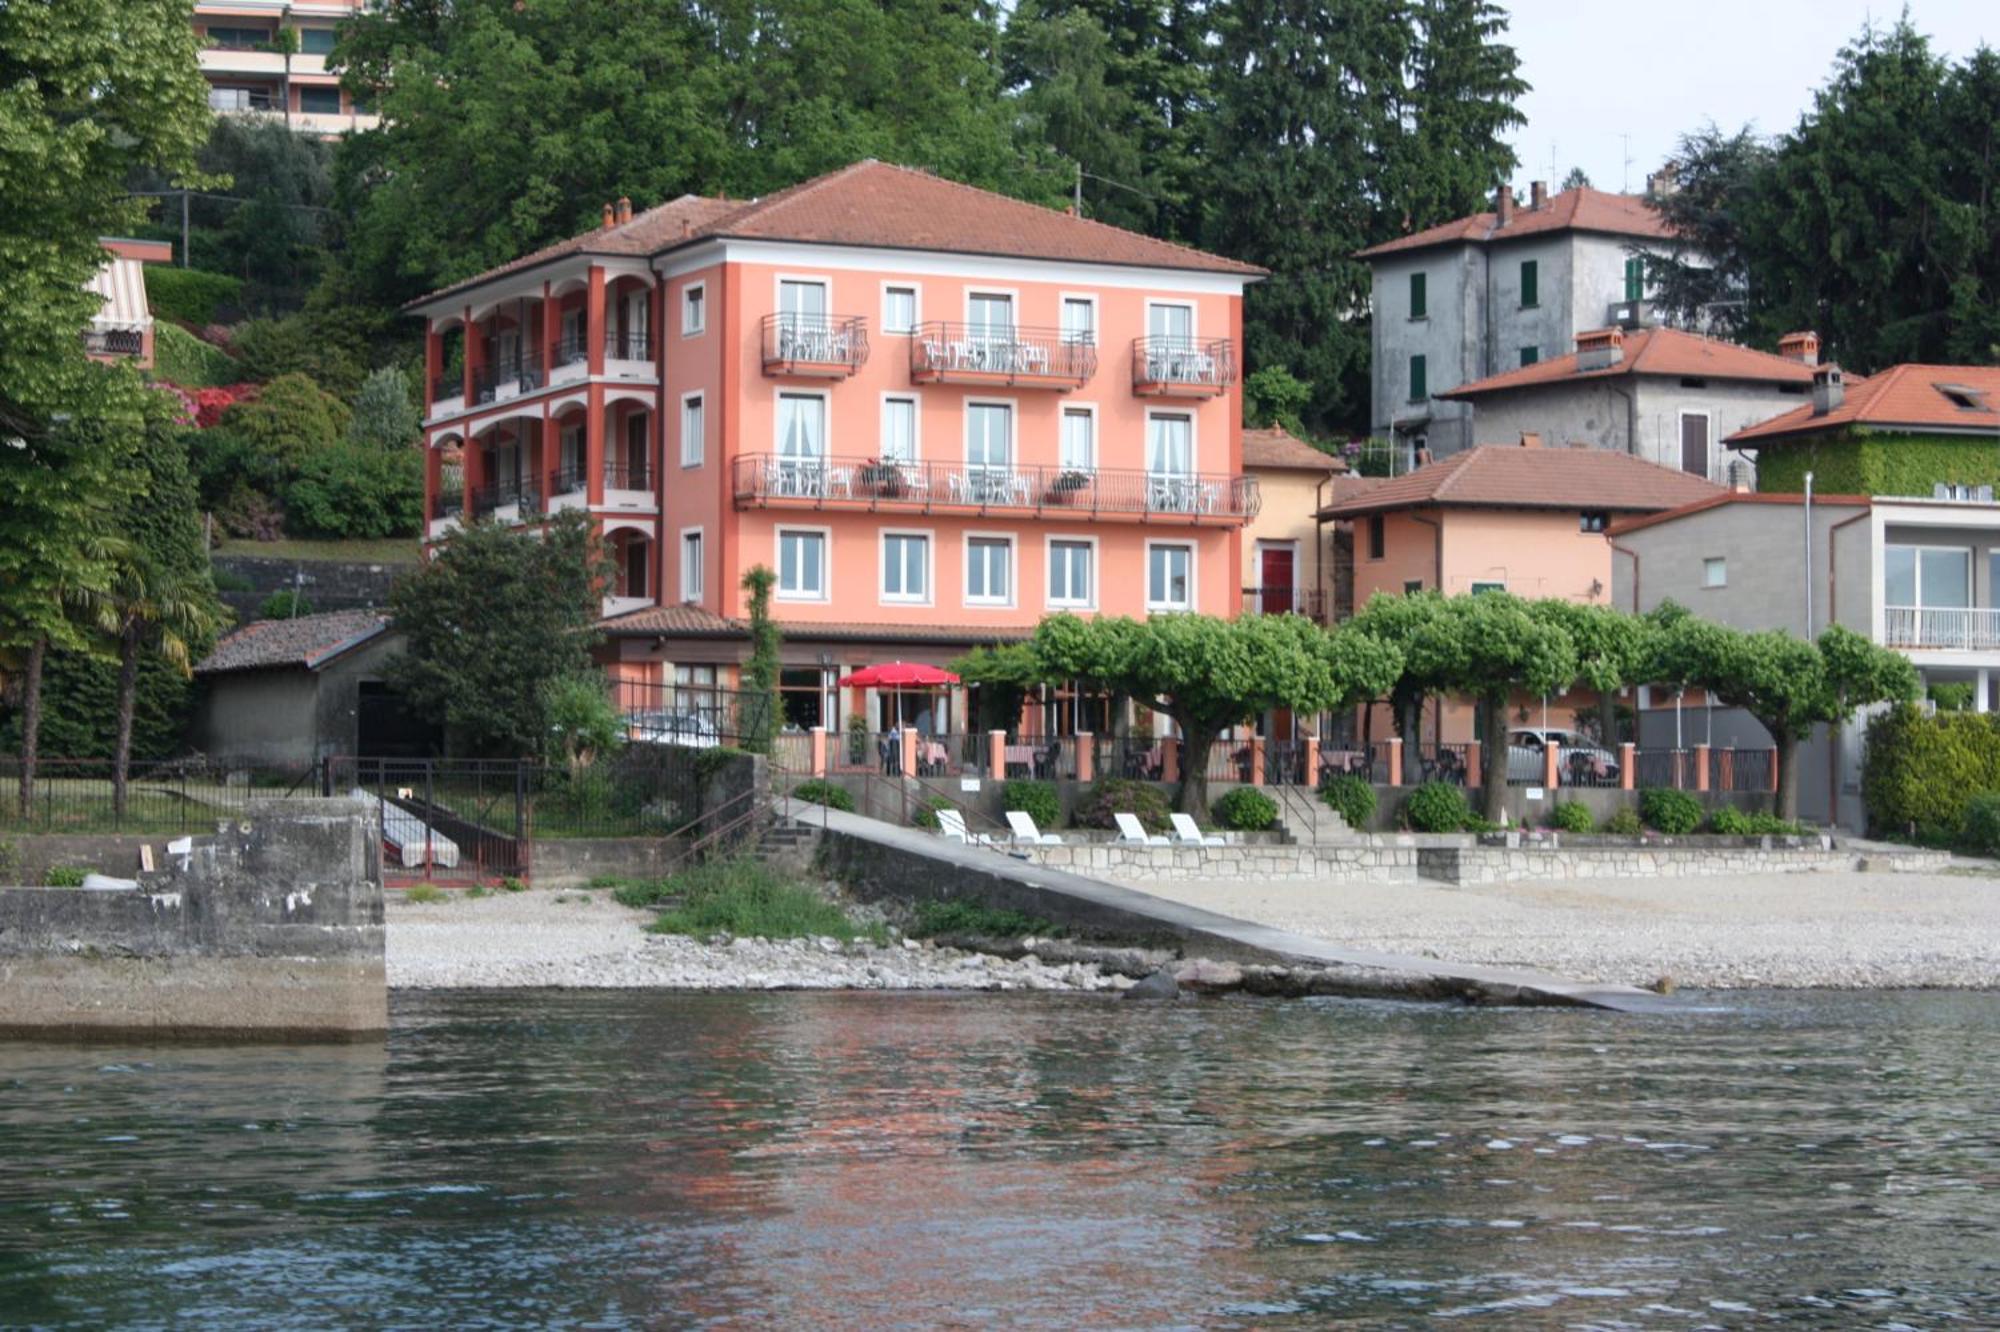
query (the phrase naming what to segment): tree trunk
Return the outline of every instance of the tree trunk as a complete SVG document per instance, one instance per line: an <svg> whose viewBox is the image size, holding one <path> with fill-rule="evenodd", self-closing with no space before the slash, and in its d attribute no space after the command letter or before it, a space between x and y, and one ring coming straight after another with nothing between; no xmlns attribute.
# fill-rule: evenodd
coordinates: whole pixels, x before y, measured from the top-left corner
<svg viewBox="0 0 2000 1332"><path fill-rule="evenodd" d="M139 635L136 627L128 626L120 638L120 657L116 698L116 730L113 775L113 812L115 821L122 822L126 812L131 745L136 697L136 686L140 649Z"/></svg>
<svg viewBox="0 0 2000 1332"><path fill-rule="evenodd" d="M1781 733L1773 732L1774 760L1778 765L1778 783L1773 802L1775 812L1779 818L1794 822L1797 817L1798 787L1795 761L1798 745L1798 738L1789 732Z"/></svg>
<svg viewBox="0 0 2000 1332"><path fill-rule="evenodd" d="M1177 793L1176 806L1180 811L1199 816L1207 811L1207 768L1209 755L1220 729L1213 726L1197 727L1182 723L1181 779Z"/></svg>
<svg viewBox="0 0 2000 1332"><path fill-rule="evenodd" d="M1617 722L1617 694L1614 689L1599 692L1598 703L1600 738L1599 742L1607 750L1615 754L1618 750L1620 739Z"/></svg>
<svg viewBox="0 0 2000 1332"><path fill-rule="evenodd" d="M1489 822L1498 823L1503 819L1510 767L1507 739L1506 694L1487 697L1483 710L1481 731L1483 778L1482 816Z"/></svg>
<svg viewBox="0 0 2000 1332"><path fill-rule="evenodd" d="M38 758L42 679L47 645L45 639L38 639L30 650L25 667L23 688L21 764L18 794L20 816L25 820L29 815L33 800Z"/></svg>

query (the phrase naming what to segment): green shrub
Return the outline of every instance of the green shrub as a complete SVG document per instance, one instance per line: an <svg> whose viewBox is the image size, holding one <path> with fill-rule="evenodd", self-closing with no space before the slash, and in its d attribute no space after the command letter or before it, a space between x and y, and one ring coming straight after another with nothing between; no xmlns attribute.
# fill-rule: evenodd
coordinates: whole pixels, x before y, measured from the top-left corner
<svg viewBox="0 0 2000 1332"><path fill-rule="evenodd" d="M1862 796L1870 831L1880 836L1916 836L1924 841L1954 842L1965 832L1966 793L2000 790L2000 714L1956 712L1926 716L1918 707L1898 706L1878 715L1868 726L1862 773Z"/></svg>
<svg viewBox="0 0 2000 1332"><path fill-rule="evenodd" d="M1058 933L1050 922L1012 910L991 908L958 898L942 900L925 900L917 903L911 935L918 937L933 937L941 935L974 935L995 938Z"/></svg>
<svg viewBox="0 0 2000 1332"><path fill-rule="evenodd" d="M1639 813L1628 805L1619 809L1603 821L1601 831L1607 834L1619 836L1639 836L1644 829Z"/></svg>
<svg viewBox="0 0 2000 1332"><path fill-rule="evenodd" d="M226 308L235 308L240 304L242 280L231 275L160 265L146 265L144 272L147 303L156 320L175 320L198 325L217 323Z"/></svg>
<svg viewBox="0 0 2000 1332"><path fill-rule="evenodd" d="M795 786L791 793L793 798L804 802L822 805L835 810L851 812L855 809L854 799L845 789L826 779L812 779Z"/></svg>
<svg viewBox="0 0 2000 1332"><path fill-rule="evenodd" d="M364 445L341 443L306 455L298 464L296 477L285 490L286 526L293 535L339 539L378 539L418 535L422 527L423 454L414 448L385 451Z"/></svg>
<svg viewBox="0 0 2000 1332"><path fill-rule="evenodd" d="M1745 812L1733 806L1726 805L1717 809L1709 816L1707 830L1713 834L1735 836L1746 835L1751 832L1751 819Z"/></svg>
<svg viewBox="0 0 2000 1332"><path fill-rule="evenodd" d="M612 885L614 900L623 905L636 908L648 908L658 906L675 896L667 880L619 880Z"/></svg>
<svg viewBox="0 0 2000 1332"><path fill-rule="evenodd" d="M2000 854L2000 791L1977 791L1966 801L1963 841L1970 849L1989 855Z"/></svg>
<svg viewBox="0 0 2000 1332"><path fill-rule="evenodd" d="M280 589L267 597L260 603L256 618L260 620L287 619L313 614L313 609L309 599L295 589Z"/></svg>
<svg viewBox="0 0 2000 1332"><path fill-rule="evenodd" d="M1278 811L1275 801L1260 791L1246 787L1239 787L1227 793L1214 804L1212 812L1217 823L1226 829L1247 832L1266 831L1276 822Z"/></svg>
<svg viewBox="0 0 2000 1332"><path fill-rule="evenodd" d="M78 888L82 886L87 871L82 867L69 865L56 865L49 868L45 876L46 886L62 888Z"/></svg>
<svg viewBox="0 0 2000 1332"><path fill-rule="evenodd" d="M1061 816L1060 804L1054 784L1046 781L1028 779L1008 780L1002 788L1003 809L1026 812L1041 829L1059 826Z"/></svg>
<svg viewBox="0 0 2000 1332"><path fill-rule="evenodd" d="M1471 812L1463 790L1456 785L1440 782L1429 782L1417 786L1406 799L1403 806L1403 821L1414 831L1432 833L1458 832L1465 828Z"/></svg>
<svg viewBox="0 0 2000 1332"><path fill-rule="evenodd" d="M679 898L679 904L663 912L649 928L656 932L704 936L722 931L736 936L778 939L828 936L846 941L864 937L880 941L886 936L882 927L859 925L840 907L804 885L753 859L730 859L693 866L673 876L665 886L664 895Z"/></svg>
<svg viewBox="0 0 2000 1332"><path fill-rule="evenodd" d="M1927 695L1940 711L1961 712L1971 710L1975 694L1975 686L1969 682L1939 682L1928 686Z"/></svg>
<svg viewBox="0 0 2000 1332"><path fill-rule="evenodd" d="M1150 832L1164 832L1170 825L1168 799L1158 787L1141 781L1121 778L1105 778L1094 783L1076 809L1073 821L1077 827L1107 830L1116 829L1114 814L1127 813L1135 815L1143 827Z"/></svg>
<svg viewBox="0 0 2000 1332"><path fill-rule="evenodd" d="M1700 826L1703 816L1701 804L1693 795L1671 788L1649 788L1641 792L1639 806L1640 816L1646 825L1664 834L1679 835L1690 833Z"/></svg>
<svg viewBox="0 0 2000 1332"><path fill-rule="evenodd" d="M914 826L934 831L940 828L939 811L955 808L955 803L946 797L934 796L922 800L912 813L911 820Z"/></svg>
<svg viewBox="0 0 2000 1332"><path fill-rule="evenodd" d="M1341 815L1351 829L1358 831L1366 831L1373 819L1377 806L1377 797L1372 785L1362 777L1351 774L1342 774L1323 779L1319 788L1319 797L1326 804Z"/></svg>
<svg viewBox="0 0 2000 1332"><path fill-rule="evenodd" d="M155 322L153 377L188 390L221 387L241 381L244 377L236 363L229 355L176 324L168 322Z"/></svg>
<svg viewBox="0 0 2000 1332"><path fill-rule="evenodd" d="M1550 812L1549 821L1551 826L1561 831L1581 834L1593 831L1596 822L1586 805L1579 801L1568 801L1557 804Z"/></svg>
<svg viewBox="0 0 2000 1332"><path fill-rule="evenodd" d="M301 312L274 319L253 319L237 327L231 341L246 378L265 382L292 375L309 376L343 399L359 392L366 375L365 348L359 335L337 318L321 312Z"/></svg>
<svg viewBox="0 0 2000 1332"><path fill-rule="evenodd" d="M217 425L245 442L268 475L292 477L307 459L344 441L352 416L346 405L305 374L289 373L267 382L255 398L233 404L223 414Z"/></svg>

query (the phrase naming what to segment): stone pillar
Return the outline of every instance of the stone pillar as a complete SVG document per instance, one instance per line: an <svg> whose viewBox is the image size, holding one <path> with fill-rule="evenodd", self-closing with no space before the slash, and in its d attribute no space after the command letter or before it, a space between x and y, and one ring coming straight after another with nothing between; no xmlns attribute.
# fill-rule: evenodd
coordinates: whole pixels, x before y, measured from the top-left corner
<svg viewBox="0 0 2000 1332"><path fill-rule="evenodd" d="M484 344L472 319L471 306L463 308L461 328L462 362L462 374L461 395L466 406L472 405L475 395L474 391L477 369L484 363Z"/></svg>
<svg viewBox="0 0 2000 1332"><path fill-rule="evenodd" d="M604 374L605 351L608 332L606 272L602 265L593 265L588 272L585 309L585 324L587 343L587 370L592 377Z"/></svg>
<svg viewBox="0 0 2000 1332"><path fill-rule="evenodd" d="M1707 792L1710 788L1710 747L1706 744L1699 744L1694 747L1694 789L1698 792Z"/></svg>
<svg viewBox="0 0 2000 1332"><path fill-rule="evenodd" d="M1303 783L1310 788L1317 788L1319 784L1320 760L1320 742L1317 735L1306 740L1305 753L1305 767L1303 775Z"/></svg>
<svg viewBox="0 0 2000 1332"><path fill-rule="evenodd" d="M825 777L828 773L827 730L822 726L817 726L810 729L810 773L816 777Z"/></svg>
<svg viewBox="0 0 2000 1332"><path fill-rule="evenodd" d="M1182 743L1177 739L1160 740L1163 751L1161 780L1165 782L1176 782L1180 780L1180 764L1182 756Z"/></svg>
<svg viewBox="0 0 2000 1332"><path fill-rule="evenodd" d="M431 407L442 372L443 358L443 338L436 328L436 322L434 318L427 325L425 344L425 379L422 395L423 406L422 417L427 420L433 415Z"/></svg>
<svg viewBox="0 0 2000 1332"><path fill-rule="evenodd" d="M1094 781L1094 735L1090 733L1079 733L1074 737L1076 746L1076 780L1082 783Z"/></svg>
<svg viewBox="0 0 2000 1332"><path fill-rule="evenodd" d="M1629 742L1620 744L1620 781L1621 789L1628 791L1636 789L1636 745Z"/></svg>
<svg viewBox="0 0 2000 1332"><path fill-rule="evenodd" d="M1483 750L1482 743L1474 739L1466 745L1465 783L1468 790L1475 790L1481 788L1483 784L1482 758Z"/></svg>
<svg viewBox="0 0 2000 1332"><path fill-rule="evenodd" d="M1974 712L1983 714L1989 711L1989 689L1990 673L1988 668L1981 668L1977 671L1976 688L1974 703Z"/></svg>
<svg viewBox="0 0 2000 1332"><path fill-rule="evenodd" d="M1002 730L993 730L988 733L988 765L990 777L997 781L1006 778L1006 732Z"/></svg>
<svg viewBox="0 0 2000 1332"><path fill-rule="evenodd" d="M907 778L916 777L918 770L917 730L911 726L903 726L900 733L900 766L902 775Z"/></svg>
<svg viewBox="0 0 2000 1332"><path fill-rule="evenodd" d="M1779 756L1775 747L1771 751L1769 792L1774 795L1779 791ZM1835 761L1838 761L1838 740L1836 735L1834 750ZM1833 822L1833 812L1830 810L1829 821Z"/></svg>
<svg viewBox="0 0 2000 1332"><path fill-rule="evenodd" d="M1251 751L1251 764L1250 779L1251 785L1259 787L1266 785L1265 740L1262 735L1252 736L1250 741Z"/></svg>
<svg viewBox="0 0 2000 1332"><path fill-rule="evenodd" d="M1560 785L1561 746L1554 743L1546 743L1543 752L1543 784L1546 788L1555 789Z"/></svg>
<svg viewBox="0 0 2000 1332"><path fill-rule="evenodd" d="M1403 741L1399 736L1385 741L1388 757L1388 784L1393 787L1400 787L1403 783Z"/></svg>

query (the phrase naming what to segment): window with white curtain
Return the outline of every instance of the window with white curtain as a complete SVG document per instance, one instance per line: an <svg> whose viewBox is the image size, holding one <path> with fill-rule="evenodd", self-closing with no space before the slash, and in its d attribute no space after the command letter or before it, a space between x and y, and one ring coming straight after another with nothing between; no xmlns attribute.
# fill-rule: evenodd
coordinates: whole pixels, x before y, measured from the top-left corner
<svg viewBox="0 0 2000 1332"><path fill-rule="evenodd" d="M917 293L915 287L891 286L884 289L883 308L883 331L888 334L907 334L914 331L917 323Z"/></svg>
<svg viewBox="0 0 2000 1332"><path fill-rule="evenodd" d="M826 454L825 399L817 395L799 394L780 394L778 402L779 452L789 459L822 459Z"/></svg>
<svg viewBox="0 0 2000 1332"><path fill-rule="evenodd" d="M1149 420L1148 471L1158 475L1186 475L1193 471L1193 426L1191 417L1184 415L1154 415Z"/></svg>
<svg viewBox="0 0 2000 1332"><path fill-rule="evenodd" d="M917 404L915 398L893 397L883 399L880 448L880 459L885 462L914 462L917 456Z"/></svg>
<svg viewBox="0 0 2000 1332"><path fill-rule="evenodd" d="M1061 310L1061 332L1063 340L1070 343L1089 344L1094 342L1096 305L1092 299L1080 297L1064 297Z"/></svg>
<svg viewBox="0 0 2000 1332"><path fill-rule="evenodd" d="M684 467L700 466L704 460L705 444L705 411L703 398L699 395L692 395L682 400L680 461Z"/></svg>
<svg viewBox="0 0 2000 1332"><path fill-rule="evenodd" d="M682 533L681 568L681 598L683 602L699 602L703 595L704 580L703 535L698 529Z"/></svg>
<svg viewBox="0 0 2000 1332"><path fill-rule="evenodd" d="M1062 417L1060 447L1060 466L1065 470L1089 472L1095 468L1095 414L1087 408L1064 408Z"/></svg>

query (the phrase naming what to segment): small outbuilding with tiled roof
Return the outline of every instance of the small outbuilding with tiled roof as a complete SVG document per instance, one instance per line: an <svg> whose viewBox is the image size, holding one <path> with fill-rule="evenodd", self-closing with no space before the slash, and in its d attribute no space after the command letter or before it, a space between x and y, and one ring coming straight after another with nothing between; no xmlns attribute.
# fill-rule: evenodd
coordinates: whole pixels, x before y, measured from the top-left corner
<svg viewBox="0 0 2000 1332"><path fill-rule="evenodd" d="M437 731L408 716L382 679L387 661L402 649L403 638L379 612L356 610L256 621L227 633L193 670L201 691L193 732L195 746L219 760L302 770L324 758L343 755L398 756L435 753Z"/></svg>
<svg viewBox="0 0 2000 1332"><path fill-rule="evenodd" d="M1804 473L1812 471L1817 487L1871 495L1930 496L1938 486L1978 489L2000 483L2000 366L1898 364L1864 378L1843 378L1837 368L1824 369L1808 401L1781 415L1733 433L1727 442L1757 458L1760 489L1791 492L1803 489Z"/></svg>

